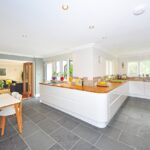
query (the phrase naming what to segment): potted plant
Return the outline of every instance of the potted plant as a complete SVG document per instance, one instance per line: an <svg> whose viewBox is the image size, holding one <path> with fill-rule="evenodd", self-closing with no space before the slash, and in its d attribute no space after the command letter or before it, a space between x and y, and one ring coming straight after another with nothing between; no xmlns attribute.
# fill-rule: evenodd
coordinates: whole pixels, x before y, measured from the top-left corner
<svg viewBox="0 0 150 150"><path fill-rule="evenodd" d="M64 81L64 73L60 73L60 80L63 81Z"/></svg>
<svg viewBox="0 0 150 150"><path fill-rule="evenodd" d="M4 81L2 80L0 80L0 89L3 89L4 85Z"/></svg>
<svg viewBox="0 0 150 150"><path fill-rule="evenodd" d="M57 73L54 71L52 75L52 80L56 80L57 78Z"/></svg>
<svg viewBox="0 0 150 150"><path fill-rule="evenodd" d="M9 89L11 84L12 84L12 80L8 79L6 81L6 86L7 84Z"/></svg>

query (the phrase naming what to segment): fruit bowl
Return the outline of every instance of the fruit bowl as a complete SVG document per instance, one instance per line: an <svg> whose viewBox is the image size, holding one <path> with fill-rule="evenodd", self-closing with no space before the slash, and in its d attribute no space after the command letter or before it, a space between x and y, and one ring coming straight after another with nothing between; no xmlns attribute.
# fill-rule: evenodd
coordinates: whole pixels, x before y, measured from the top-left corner
<svg viewBox="0 0 150 150"><path fill-rule="evenodd" d="M101 82L98 82L97 86L102 87L108 87L108 86L107 82L103 81L99 81Z"/></svg>

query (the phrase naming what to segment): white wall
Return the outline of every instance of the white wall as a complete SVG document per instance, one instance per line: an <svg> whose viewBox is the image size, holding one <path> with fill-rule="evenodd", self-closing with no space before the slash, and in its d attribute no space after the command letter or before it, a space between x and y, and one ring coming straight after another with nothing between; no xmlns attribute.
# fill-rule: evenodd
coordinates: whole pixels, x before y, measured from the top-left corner
<svg viewBox="0 0 150 150"><path fill-rule="evenodd" d="M94 46L90 46L86 47L82 47L77 49L79 50L73 50L72 53L65 54L48 58L44 59L45 63L51 62L55 62L59 60L59 61L67 59L72 59L73 61L73 76L78 77L88 77L89 79L93 79L93 77L102 76L106 75L106 60L111 60L113 63L113 74L117 74L118 72L118 59L115 57L103 51L101 50L103 49L92 47Z"/></svg>
<svg viewBox="0 0 150 150"><path fill-rule="evenodd" d="M118 61L117 57L115 57L101 50L100 48L90 47L91 48L86 48L78 50L79 51L74 51L73 53L74 71L74 76L85 77L91 78L99 76L105 76L106 74L106 60L111 60L113 64L113 74L117 74L118 72Z"/></svg>
<svg viewBox="0 0 150 150"><path fill-rule="evenodd" d="M23 65L23 63L17 62L10 62L12 61L6 62L0 61L0 68L6 68L6 76L0 76L0 80L5 79L9 79L19 82L23 81L22 80Z"/></svg>
<svg viewBox="0 0 150 150"><path fill-rule="evenodd" d="M94 78L93 77L93 48L83 48L85 49L78 50L73 52L73 76L82 77Z"/></svg>
<svg viewBox="0 0 150 150"><path fill-rule="evenodd" d="M118 70L118 59L115 57L103 51L99 48L93 48L94 56L92 57L94 57L93 61L94 59L93 65L94 77L101 76L105 76L106 74L106 60L111 60L113 64L113 74L117 74Z"/></svg>

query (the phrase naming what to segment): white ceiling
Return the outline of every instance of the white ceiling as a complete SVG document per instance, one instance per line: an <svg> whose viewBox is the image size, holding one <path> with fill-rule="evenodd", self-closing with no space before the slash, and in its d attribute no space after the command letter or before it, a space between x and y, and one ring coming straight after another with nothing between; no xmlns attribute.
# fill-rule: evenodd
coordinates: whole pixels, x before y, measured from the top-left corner
<svg viewBox="0 0 150 150"><path fill-rule="evenodd" d="M73 50L73 48L77 47L91 43L95 43L107 51L118 55L127 53L132 52L150 51L150 0L64 0L0 0L0 52L6 53L19 54L33 56L47 57L51 55ZM138 6L143 4L147 7L145 13L139 16L133 16L133 9ZM69 4L69 11L62 11L61 6L65 3ZM89 29L89 25L94 25L95 29Z"/></svg>

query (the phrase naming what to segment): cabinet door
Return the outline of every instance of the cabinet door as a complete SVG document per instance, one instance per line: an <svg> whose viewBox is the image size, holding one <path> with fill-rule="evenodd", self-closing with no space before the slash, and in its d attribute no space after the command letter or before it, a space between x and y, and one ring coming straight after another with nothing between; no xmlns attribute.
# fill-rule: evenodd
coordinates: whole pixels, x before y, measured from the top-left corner
<svg viewBox="0 0 150 150"><path fill-rule="evenodd" d="M144 96L145 91L144 93L145 89L144 91L144 82L140 81L130 81L129 83L130 95L138 97L141 96L139 97Z"/></svg>
<svg viewBox="0 0 150 150"><path fill-rule="evenodd" d="M145 89L145 97L150 97L150 82L144 82L145 87L144 85Z"/></svg>

